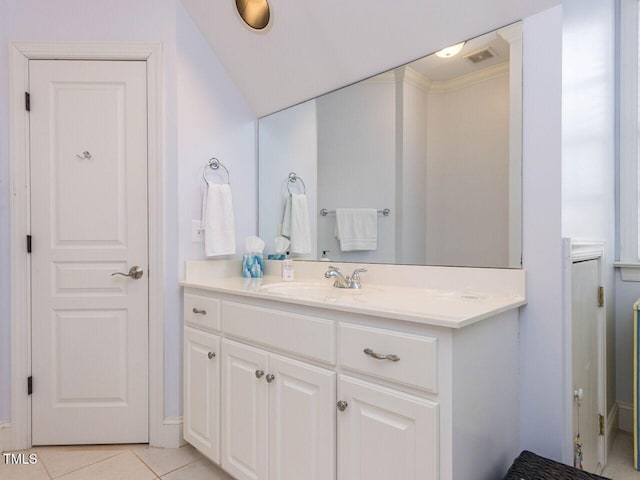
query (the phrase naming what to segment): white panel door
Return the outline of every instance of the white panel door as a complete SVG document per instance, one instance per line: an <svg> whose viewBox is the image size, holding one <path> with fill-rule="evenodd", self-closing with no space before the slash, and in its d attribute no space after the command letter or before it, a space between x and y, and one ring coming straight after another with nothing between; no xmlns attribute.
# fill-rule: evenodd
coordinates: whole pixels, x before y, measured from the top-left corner
<svg viewBox="0 0 640 480"><path fill-rule="evenodd" d="M582 448L584 470L594 473L603 465L602 450L604 446L603 437L599 435L599 372L599 314L598 297L599 275L597 259L572 264L572 353L573 365L572 370L574 390L582 393L582 399L574 398L573 407L573 437L580 433Z"/></svg>
<svg viewBox="0 0 640 480"><path fill-rule="evenodd" d="M335 467L336 444L335 435L336 411L336 373L277 355L272 354L269 359L269 373L275 377L269 387L269 480L330 480L335 478Z"/></svg>
<svg viewBox="0 0 640 480"><path fill-rule="evenodd" d="M439 479L438 458L438 404L429 401L352 378L341 374L338 383L338 399L347 403L345 410L338 413L337 427L338 431L338 480L435 480Z"/></svg>
<svg viewBox="0 0 640 480"><path fill-rule="evenodd" d="M220 464L220 337L215 335L187 327L184 332L184 438L215 463Z"/></svg>
<svg viewBox="0 0 640 480"><path fill-rule="evenodd" d="M222 440L221 457L222 467L238 480L267 480L268 433L268 420L267 416L268 396L266 377L268 364L268 354L264 351L225 339L222 343Z"/></svg>
<svg viewBox="0 0 640 480"><path fill-rule="evenodd" d="M144 61L74 61L36 60L29 62L31 105L30 119L31 223L33 250L31 258L32 310L32 372L33 376L32 439L34 445L113 443L143 443L148 441L148 294L146 66ZM141 279L110 275L115 272L128 272L135 264L144 269Z"/></svg>

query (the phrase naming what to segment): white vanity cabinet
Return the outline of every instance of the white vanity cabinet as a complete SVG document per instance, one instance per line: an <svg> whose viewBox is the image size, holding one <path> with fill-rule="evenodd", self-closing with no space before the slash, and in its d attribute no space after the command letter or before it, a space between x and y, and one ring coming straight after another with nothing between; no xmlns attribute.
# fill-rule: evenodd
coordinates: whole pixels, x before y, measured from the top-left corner
<svg viewBox="0 0 640 480"><path fill-rule="evenodd" d="M335 478L335 376L334 372L230 340L224 339L222 347L222 393L222 467L239 480L294 480L298 479L321 480Z"/></svg>
<svg viewBox="0 0 640 480"><path fill-rule="evenodd" d="M185 284L185 439L238 480L470 480L490 480L502 477L517 454L518 392L517 310L502 311L460 329L370 314L291 303L246 292L212 291ZM194 314L194 301L207 303L206 314ZM209 360L207 352L215 350L216 356Z"/></svg>
<svg viewBox="0 0 640 480"><path fill-rule="evenodd" d="M430 401L379 386L347 376L341 375L338 382L338 480L438 479L438 404Z"/></svg>
<svg viewBox="0 0 640 480"><path fill-rule="evenodd" d="M220 330L219 313L219 301L207 295L185 294L184 303L184 317L185 321L184 336L184 384L183 401L184 405L183 426L184 438L214 462L220 463L220 335L212 333Z"/></svg>

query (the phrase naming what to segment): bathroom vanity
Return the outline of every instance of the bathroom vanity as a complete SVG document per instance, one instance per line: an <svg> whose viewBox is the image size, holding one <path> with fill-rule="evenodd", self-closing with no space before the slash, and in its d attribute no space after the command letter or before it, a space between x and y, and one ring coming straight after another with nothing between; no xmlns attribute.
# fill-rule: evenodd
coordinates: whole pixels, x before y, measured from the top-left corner
<svg viewBox="0 0 640 480"><path fill-rule="evenodd" d="M524 271L511 270L369 265L360 290L337 289L322 276L328 265L322 262L296 262L296 281L284 283L274 274L278 262L268 262L265 279L240 279L239 261L188 261L184 290L184 438L238 480L384 480L464 480L500 479L517 453L518 395L518 307L525 303ZM348 273L355 265L336 265Z"/></svg>

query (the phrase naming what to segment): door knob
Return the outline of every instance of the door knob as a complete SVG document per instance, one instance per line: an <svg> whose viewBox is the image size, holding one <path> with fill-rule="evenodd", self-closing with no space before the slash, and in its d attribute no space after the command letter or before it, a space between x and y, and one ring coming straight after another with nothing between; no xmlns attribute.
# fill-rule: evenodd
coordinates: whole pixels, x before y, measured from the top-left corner
<svg viewBox="0 0 640 480"><path fill-rule="evenodd" d="M348 402L341 400L337 402L337 406L338 410L342 412L345 411L348 406Z"/></svg>
<svg viewBox="0 0 640 480"><path fill-rule="evenodd" d="M213 359L216 355L216 353L214 352L208 352L208 357L209 359Z"/></svg>
<svg viewBox="0 0 640 480"><path fill-rule="evenodd" d="M116 272L111 274L111 276L119 275L132 278L138 280L136 279L140 279L143 275L143 271L142 267L138 266L132 266L128 273Z"/></svg>
<svg viewBox="0 0 640 480"><path fill-rule="evenodd" d="M264 371L259 369L255 371L255 374L256 378L260 379L264 374Z"/></svg>
<svg viewBox="0 0 640 480"><path fill-rule="evenodd" d="M275 376L272 374L267 374L266 377L265 376L267 382L270 383L275 379Z"/></svg>

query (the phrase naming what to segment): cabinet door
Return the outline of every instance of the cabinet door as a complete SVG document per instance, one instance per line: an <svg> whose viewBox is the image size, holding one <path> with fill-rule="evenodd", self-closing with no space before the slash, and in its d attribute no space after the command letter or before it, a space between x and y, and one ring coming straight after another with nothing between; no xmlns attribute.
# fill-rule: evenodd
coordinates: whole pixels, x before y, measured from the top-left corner
<svg viewBox="0 0 640 480"><path fill-rule="evenodd" d="M269 361L269 371L274 377L269 387L269 480L328 480L335 479L335 431L336 413L335 372L330 371L276 355L271 355Z"/></svg>
<svg viewBox="0 0 640 480"><path fill-rule="evenodd" d="M262 480L267 478L267 456L268 452L267 437L267 419L268 395L266 377L268 362L268 354L264 351L225 339L222 344L222 467L235 478L239 480Z"/></svg>
<svg viewBox="0 0 640 480"><path fill-rule="evenodd" d="M338 480L437 480L439 476L438 461L438 404L413 396L341 375L338 382L338 400L347 402L347 408L338 412Z"/></svg>
<svg viewBox="0 0 640 480"><path fill-rule="evenodd" d="M184 438L206 456L213 461L219 464L220 460L220 432L219 428L220 410L220 338L215 335L206 333L190 328L184 328Z"/></svg>

